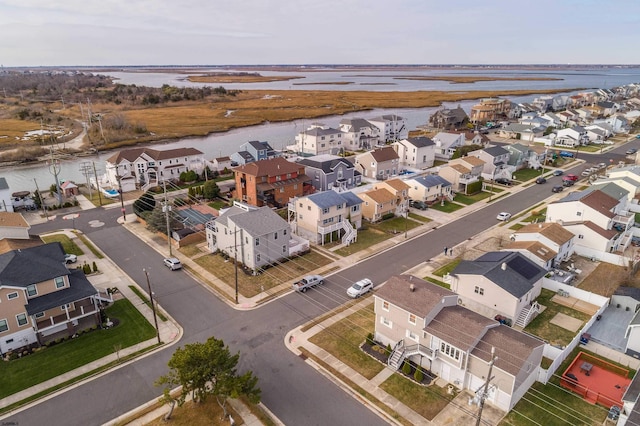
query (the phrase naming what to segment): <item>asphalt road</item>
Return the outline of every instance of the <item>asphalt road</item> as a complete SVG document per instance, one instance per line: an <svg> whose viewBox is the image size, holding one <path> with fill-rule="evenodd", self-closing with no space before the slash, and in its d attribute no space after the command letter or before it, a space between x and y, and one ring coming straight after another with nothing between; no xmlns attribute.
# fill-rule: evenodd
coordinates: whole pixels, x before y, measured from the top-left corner
<svg viewBox="0 0 640 426"><path fill-rule="evenodd" d="M497 224L496 215L502 211L515 213L528 208L551 195L551 188L561 180L553 176L543 185L533 185L507 198L498 200L479 211L438 228L330 276L326 284L304 294L290 294L253 311L235 311L220 301L183 271L170 271L161 264L161 256L115 222L120 209L84 211L75 224L117 264L138 283L146 283L142 268L148 268L157 300L183 327L184 335L179 344L203 341L212 336L223 339L233 350L241 353L240 371L250 369L258 376L264 402L285 424L294 425L374 425L387 423L285 348L282 340L289 330L346 301L345 289L354 281L366 276L377 284L441 253L444 246L452 247ZM161 390L152 383L166 371L166 364L174 350L175 346L143 358L31 407L2 421L23 425L95 425L103 423L158 396ZM32 227L31 233L40 233L69 226L59 218L54 221ZM607 162L612 157L615 161L624 155L614 153L589 157L590 163ZM103 220L105 227L95 229L86 223L95 219ZM580 172L585 166L579 166L569 172ZM624 152L629 146L615 150Z"/></svg>

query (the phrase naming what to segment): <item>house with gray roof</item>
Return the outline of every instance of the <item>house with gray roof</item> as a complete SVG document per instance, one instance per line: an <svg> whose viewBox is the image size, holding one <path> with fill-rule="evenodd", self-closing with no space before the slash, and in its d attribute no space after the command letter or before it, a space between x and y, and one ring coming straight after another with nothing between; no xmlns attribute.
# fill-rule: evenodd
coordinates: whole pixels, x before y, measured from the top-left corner
<svg viewBox="0 0 640 426"><path fill-rule="evenodd" d="M380 180L384 180L392 177L398 175L399 171L399 156L392 146L384 146L356 156L355 161L356 170L362 173L363 177Z"/></svg>
<svg viewBox="0 0 640 426"><path fill-rule="evenodd" d="M13 199L11 191L5 178L0 176L0 211L10 212L14 212L13 205Z"/></svg>
<svg viewBox="0 0 640 426"><path fill-rule="evenodd" d="M301 155L339 154L344 149L343 138L343 132L339 129L332 128L320 123L313 123L309 128L299 133L295 138L295 144L286 147L289 150L295 152Z"/></svg>
<svg viewBox="0 0 640 426"><path fill-rule="evenodd" d="M422 136L418 137L411 137L397 141L392 143L392 146L397 153L398 154L401 166L410 168L421 169L429 168L433 166L435 158L435 145L434 141L427 137Z"/></svg>
<svg viewBox="0 0 640 426"><path fill-rule="evenodd" d="M497 358L494 362L492 388L486 401L504 411L509 411L527 391L536 380L544 348L544 342L477 313L466 307L456 293L411 275L398 275L392 277L374 292L375 332L374 339L382 345L389 345L394 348L387 364L393 369L400 368L405 360L409 360L438 376L460 390L468 390L473 394L484 384L491 359L492 349Z"/></svg>
<svg viewBox="0 0 640 426"><path fill-rule="evenodd" d="M470 152L468 155L479 158L484 162L482 173L482 177L487 180L494 180L500 178L511 179L512 175L515 170L514 166L509 165L510 152L501 146L493 146Z"/></svg>
<svg viewBox="0 0 640 426"><path fill-rule="evenodd" d="M255 271L267 265L271 265L296 253L291 251L292 247L299 249L300 244L291 244L292 234L290 225L269 207L265 206L258 208L234 201L233 206L222 213L217 219L207 222L206 229L208 249L213 253L220 251L232 258L236 258L244 266Z"/></svg>
<svg viewBox="0 0 640 426"><path fill-rule="evenodd" d="M411 200L418 201L422 201L429 204L445 199L451 199L453 189L451 183L444 178L438 175L427 175L405 180L405 183L410 186L408 192Z"/></svg>
<svg viewBox="0 0 640 426"><path fill-rule="evenodd" d="M545 129L537 126L518 123L509 123L509 124L500 129L497 133L501 137L512 139L517 139L532 142L534 138L543 134Z"/></svg>
<svg viewBox="0 0 640 426"><path fill-rule="evenodd" d="M355 165L345 158L334 155L324 154L302 159L297 162L305 166L305 174L311 179L311 183L317 191L323 191L332 190L340 192L349 190L360 185L362 180L362 176L360 172L356 170Z"/></svg>
<svg viewBox="0 0 640 426"><path fill-rule="evenodd" d="M361 118L345 118L340 121L339 128L343 133L343 143L344 149L353 151L358 150L368 150L378 146L380 139L380 129L365 119Z"/></svg>
<svg viewBox="0 0 640 426"><path fill-rule="evenodd" d="M502 252L489 252L472 261L464 260L460 262L447 278L452 290L459 295L462 305L486 317L493 318L497 315L501 315L509 319L515 324L525 327L536 315L534 300L540 295L542 287L542 279L547 271L518 252L500 251Z"/></svg>
<svg viewBox="0 0 640 426"><path fill-rule="evenodd" d="M313 242L321 244L338 240L347 245L357 240L357 231L362 225L362 207L363 201L353 193L348 191L342 192L326 191L309 195L305 197L298 197L291 200L288 206L289 217L292 228L296 234Z"/></svg>
<svg viewBox="0 0 640 426"><path fill-rule="evenodd" d="M267 141L250 141L241 145L238 151L231 155L231 162L235 165L244 165L253 162L272 158L279 156L279 152L273 149Z"/></svg>
<svg viewBox="0 0 640 426"><path fill-rule="evenodd" d="M438 132L432 139L435 144L435 151L434 153L435 159L446 161L450 160L457 149L465 144L465 133L458 133Z"/></svg>
<svg viewBox="0 0 640 426"><path fill-rule="evenodd" d="M459 106L456 108L442 108L432 114L428 120L429 126L436 129L449 130L456 130L465 128L469 122L469 118L464 109Z"/></svg>
<svg viewBox="0 0 640 426"><path fill-rule="evenodd" d="M65 264L65 253L60 243L56 242L12 251L0 255L0 355L32 345L42 345L58 338L69 337L77 332L100 324L99 303L99 293L88 280L81 270L69 270Z"/></svg>

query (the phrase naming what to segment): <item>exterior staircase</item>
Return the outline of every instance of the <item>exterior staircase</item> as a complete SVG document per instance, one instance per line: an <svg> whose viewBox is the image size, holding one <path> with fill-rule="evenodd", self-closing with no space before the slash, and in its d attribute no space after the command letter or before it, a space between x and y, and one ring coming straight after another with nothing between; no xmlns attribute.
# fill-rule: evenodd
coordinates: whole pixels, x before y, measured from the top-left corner
<svg viewBox="0 0 640 426"><path fill-rule="evenodd" d="M402 364L406 356L405 354L404 341L400 340L394 347L392 352L387 362L388 366L394 370L398 370Z"/></svg>
<svg viewBox="0 0 640 426"><path fill-rule="evenodd" d="M346 245L347 246L356 241L357 239L357 231L346 218L342 222L343 228L345 232L345 233L342 238L342 243Z"/></svg>
<svg viewBox="0 0 640 426"><path fill-rule="evenodd" d="M531 306L523 309L520 313L514 325L520 327L525 328L537 315L541 311L540 306L536 301Z"/></svg>

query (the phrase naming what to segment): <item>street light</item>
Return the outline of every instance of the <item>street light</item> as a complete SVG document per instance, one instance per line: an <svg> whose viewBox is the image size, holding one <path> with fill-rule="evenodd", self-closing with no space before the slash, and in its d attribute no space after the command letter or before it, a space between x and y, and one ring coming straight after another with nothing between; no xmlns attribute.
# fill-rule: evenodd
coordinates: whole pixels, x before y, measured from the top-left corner
<svg viewBox="0 0 640 426"><path fill-rule="evenodd" d="M155 295L154 294L151 289L151 285L150 283L148 271L144 267L143 270L144 274L145 272L148 289L153 316L155 325L158 344L161 344L160 334L158 324L156 312L153 295Z"/></svg>

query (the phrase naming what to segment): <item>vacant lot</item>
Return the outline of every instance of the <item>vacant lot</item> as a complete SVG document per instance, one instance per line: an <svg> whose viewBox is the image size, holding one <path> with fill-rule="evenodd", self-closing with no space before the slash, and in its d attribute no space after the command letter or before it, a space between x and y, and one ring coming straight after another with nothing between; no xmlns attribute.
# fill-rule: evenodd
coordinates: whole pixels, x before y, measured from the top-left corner
<svg viewBox="0 0 640 426"><path fill-rule="evenodd" d="M592 273L577 286L581 289L607 297L610 297L619 286L627 286L640 288L640 280L637 274L634 276L629 268L611 264L605 262L601 262Z"/></svg>

